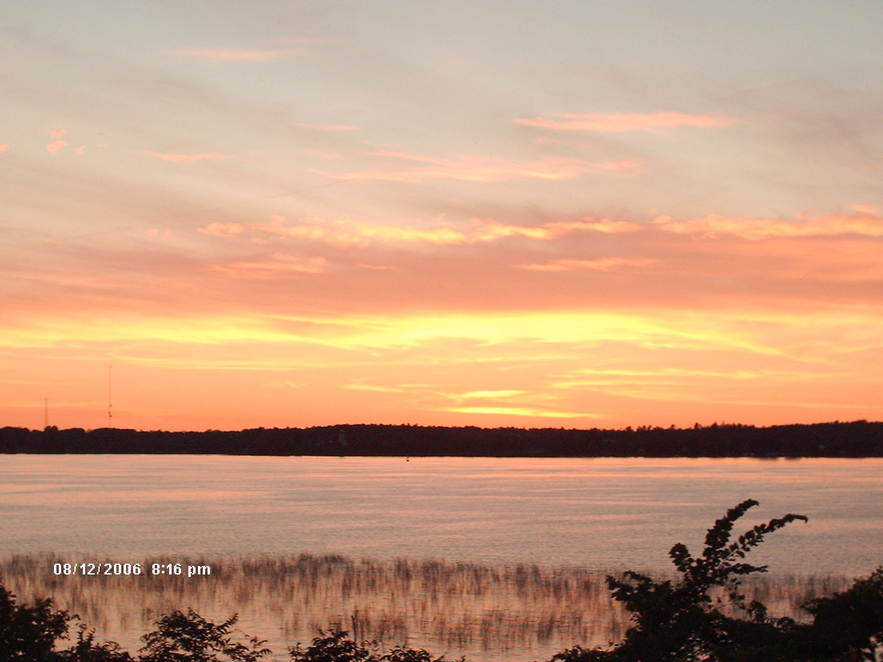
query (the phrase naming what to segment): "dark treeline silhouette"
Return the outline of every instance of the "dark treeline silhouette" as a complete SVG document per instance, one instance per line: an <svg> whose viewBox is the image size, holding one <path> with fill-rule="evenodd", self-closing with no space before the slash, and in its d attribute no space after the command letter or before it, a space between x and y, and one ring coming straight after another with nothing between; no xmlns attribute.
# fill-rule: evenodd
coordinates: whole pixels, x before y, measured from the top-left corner
<svg viewBox="0 0 883 662"><path fill-rule="evenodd" d="M15 427L0 428L0 453L114 453L278 455L560 457L883 457L883 423L862 421L758 427L738 424L716 424L689 428L631 427L622 430L543 428L494 428L364 424L301 428L261 428L232 431L175 432L104 428L85 430L81 428L32 430Z"/></svg>

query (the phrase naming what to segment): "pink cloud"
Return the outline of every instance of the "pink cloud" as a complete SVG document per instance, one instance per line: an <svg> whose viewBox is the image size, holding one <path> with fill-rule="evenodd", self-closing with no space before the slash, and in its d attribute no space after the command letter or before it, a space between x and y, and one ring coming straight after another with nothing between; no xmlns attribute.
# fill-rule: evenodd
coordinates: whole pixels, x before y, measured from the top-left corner
<svg viewBox="0 0 883 662"><path fill-rule="evenodd" d="M58 128L60 129L53 129L49 131L49 136L52 138L60 138L68 134L67 130Z"/></svg>
<svg viewBox="0 0 883 662"><path fill-rule="evenodd" d="M205 60L240 61L250 62L269 61L304 53L301 49L270 49L266 50L235 48L184 48L166 51L166 54Z"/></svg>
<svg viewBox="0 0 883 662"><path fill-rule="evenodd" d="M245 226L239 223L233 223L213 222L205 226L198 228L198 232L209 235L219 237L230 237L240 234L245 230Z"/></svg>
<svg viewBox="0 0 883 662"><path fill-rule="evenodd" d="M170 239L172 236L172 231L167 228L151 227L146 230L144 234L149 237L155 239Z"/></svg>
<svg viewBox="0 0 883 662"><path fill-rule="evenodd" d="M194 153L190 154L178 153L165 153L145 151L146 155L166 161L177 163L191 163L205 160L228 159L233 158L232 155L221 153Z"/></svg>
<svg viewBox="0 0 883 662"><path fill-rule="evenodd" d="M87 149L88 148L84 145L79 145L75 150L76 155L80 156L80 155L84 154Z"/></svg>
<svg viewBox="0 0 883 662"><path fill-rule="evenodd" d="M0 153L8 151L10 147L8 144L0 144Z"/></svg>
<svg viewBox="0 0 883 662"><path fill-rule="evenodd" d="M555 272L564 272L585 270L596 271L609 271L624 268L638 268L650 266L659 260L643 258L623 258L609 257L589 260L581 259L556 259L544 263L516 265L515 268L534 271Z"/></svg>
<svg viewBox="0 0 883 662"><path fill-rule="evenodd" d="M238 261L222 265L214 265L211 269L235 278L262 280L267 280L297 273L312 274L325 273L329 267L328 261L323 257L306 257L274 252L268 259L245 261Z"/></svg>
<svg viewBox="0 0 883 662"><path fill-rule="evenodd" d="M57 152L71 144L67 141L63 140L58 140L53 142L46 145L46 149L48 153L53 153Z"/></svg>
<svg viewBox="0 0 883 662"><path fill-rule="evenodd" d="M407 183L418 183L429 180L442 179L484 183L526 178L533 179L558 180L571 179L587 173L636 174L640 164L636 161L628 160L594 162L569 158L550 158L521 162L478 157L437 158L397 152L376 152L372 155L393 159L417 162L425 165L402 169L374 169L335 174L314 170L318 174L342 181L389 181Z"/></svg>
<svg viewBox="0 0 883 662"><path fill-rule="evenodd" d="M339 132L354 131L360 128L358 125L344 124L313 124L307 123L293 122L289 124L296 128L300 128L312 130L331 132Z"/></svg>
<svg viewBox="0 0 883 662"><path fill-rule="evenodd" d="M514 120L517 124L560 131L590 131L602 133L621 133L638 131L653 132L659 129L679 127L724 127L736 122L730 118L672 112L658 112L654 113L589 113L585 114L567 113L558 114L551 118L538 117L532 118L518 118Z"/></svg>
<svg viewBox="0 0 883 662"><path fill-rule="evenodd" d="M855 204L851 206L851 209L861 214L866 215L876 215L879 213L879 209L871 205L861 204Z"/></svg>
<svg viewBox="0 0 883 662"><path fill-rule="evenodd" d="M363 269L377 271L399 271L401 268L393 265L373 264L357 264L356 266Z"/></svg>
<svg viewBox="0 0 883 662"><path fill-rule="evenodd" d="M870 213L815 215L804 212L791 220L772 218L729 217L712 214L703 217L681 221L677 221L668 216L659 217L653 221L654 225L665 231L685 235L697 235L708 238L712 238L722 235L736 236L748 240L757 240L781 237L816 237L846 235L850 234L873 237L883 237L883 217Z"/></svg>

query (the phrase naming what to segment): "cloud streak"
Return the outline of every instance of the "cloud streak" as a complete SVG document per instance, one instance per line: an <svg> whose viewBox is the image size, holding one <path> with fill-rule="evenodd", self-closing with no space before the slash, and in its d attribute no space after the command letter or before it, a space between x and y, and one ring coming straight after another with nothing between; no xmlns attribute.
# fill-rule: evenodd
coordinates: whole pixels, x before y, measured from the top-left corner
<svg viewBox="0 0 883 662"><path fill-rule="evenodd" d="M552 240L572 233L595 232L606 234L638 232L642 226L633 223L608 219L548 222L537 226L526 226L501 223L493 220L475 220L468 224L419 228L373 224L343 219L302 218L290 223L282 215L272 215L270 223L259 223L251 226L254 231L262 234L287 237L323 243L339 247L377 243L423 243L433 245L454 245L489 242L510 238L524 238L536 240ZM199 230L205 233L219 235L220 227L209 231L207 226Z"/></svg>
<svg viewBox="0 0 883 662"><path fill-rule="evenodd" d="M213 222L199 228L197 231L203 234L224 238L238 235L245 231L245 225L238 223Z"/></svg>
<svg viewBox="0 0 883 662"><path fill-rule="evenodd" d="M548 418L590 418L592 419L603 418L601 414L593 413L569 412L539 409L526 407L475 406L477 407L451 407L442 409L441 411L464 414L491 415L499 415L529 417Z"/></svg>
<svg viewBox="0 0 883 662"><path fill-rule="evenodd" d="M179 48L164 52L169 55L209 61L261 62L270 61L303 54L303 49L256 49L234 48Z"/></svg>
<svg viewBox="0 0 883 662"><path fill-rule="evenodd" d="M682 127L717 128L732 125L736 120L724 117L690 114L675 112L658 112L654 113L560 113L552 117L518 118L514 120L516 124L557 131L585 131L609 134L633 132L646 132L653 133L663 129Z"/></svg>
<svg viewBox="0 0 883 662"><path fill-rule="evenodd" d="M46 145L47 152L52 153L56 153L71 144L67 141L63 140L57 140Z"/></svg>
<svg viewBox="0 0 883 662"><path fill-rule="evenodd" d="M568 180L587 174L607 174L636 175L642 164L635 160L589 161L572 158L546 158L529 161L511 161L482 157L462 156L454 158L437 158L397 152L373 152L374 156L423 164L406 168L369 169L340 173L330 173L314 169L315 174L342 181L384 181L406 183L420 183L433 180L450 180L480 183L491 183L519 179Z"/></svg>
<svg viewBox="0 0 883 662"><path fill-rule="evenodd" d="M303 129L327 132L346 132L358 130L360 128L358 125L346 124L319 124L295 122L291 122L290 126Z"/></svg>
<svg viewBox="0 0 883 662"><path fill-rule="evenodd" d="M805 212L800 214L793 220L772 218L734 217L712 214L702 217L681 221L674 220L669 216L662 216L655 219L652 224L664 231L684 235L697 235L704 238L715 238L721 236L733 236L752 241L774 238L829 237L844 235L853 235L869 237L883 237L883 218L873 208L866 206L852 214L838 214L818 215Z"/></svg>
<svg viewBox="0 0 883 662"><path fill-rule="evenodd" d="M207 152L209 153L166 153L161 152L145 151L144 154L148 156L169 162L176 163L193 163L206 160L230 159L234 157L231 154Z"/></svg>
<svg viewBox="0 0 883 662"><path fill-rule="evenodd" d="M268 259L243 261L236 261L225 264L213 265L211 269L234 278L261 280L270 280L295 274L320 274L326 272L329 267L328 261L323 257L306 257L274 252Z"/></svg>
<svg viewBox="0 0 883 662"><path fill-rule="evenodd" d="M516 265L515 268L532 271L549 272L594 271L611 271L626 268L642 268L657 263L657 259L641 258L625 258L607 257L596 259L556 259L543 263Z"/></svg>

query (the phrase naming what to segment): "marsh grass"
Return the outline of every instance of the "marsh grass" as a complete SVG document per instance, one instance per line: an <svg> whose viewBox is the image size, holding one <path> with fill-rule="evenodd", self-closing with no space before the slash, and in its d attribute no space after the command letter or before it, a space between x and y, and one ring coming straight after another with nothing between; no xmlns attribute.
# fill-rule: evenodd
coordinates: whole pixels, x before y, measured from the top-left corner
<svg viewBox="0 0 883 662"><path fill-rule="evenodd" d="M535 565L494 566L438 560L360 560L338 555L255 556L232 558L149 558L142 561L145 571L156 561L212 566L209 577L159 576L54 576L52 563L80 561L54 554L13 556L0 560L0 577L23 600L52 595L58 606L76 613L103 637L116 640L132 651L139 646L138 638L163 613L191 607L205 616L222 619L235 612L241 614L240 627L268 639L270 647L281 654L290 643L310 641L318 629L334 625L352 632L355 639L375 639L388 645L405 644L456 655L465 654L472 660L541 659L576 643L597 645L620 640L628 626L628 616L610 597L604 575L617 572L574 567L542 567ZM746 594L769 605L771 614L805 619L798 607L812 597L829 595L852 584L849 577L772 574L746 581Z"/></svg>

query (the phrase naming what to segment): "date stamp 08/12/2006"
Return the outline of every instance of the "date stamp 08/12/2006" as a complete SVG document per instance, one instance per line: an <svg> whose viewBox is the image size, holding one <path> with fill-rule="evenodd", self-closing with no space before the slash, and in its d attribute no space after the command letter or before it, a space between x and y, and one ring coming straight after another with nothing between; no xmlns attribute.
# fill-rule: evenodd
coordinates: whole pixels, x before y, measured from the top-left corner
<svg viewBox="0 0 883 662"><path fill-rule="evenodd" d="M140 575L180 577L191 578L211 575L211 565L196 565L164 561L162 562L143 563L137 562L132 563L126 562L86 562L72 563L56 562L52 564L52 574L59 576L136 576Z"/></svg>

